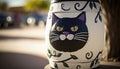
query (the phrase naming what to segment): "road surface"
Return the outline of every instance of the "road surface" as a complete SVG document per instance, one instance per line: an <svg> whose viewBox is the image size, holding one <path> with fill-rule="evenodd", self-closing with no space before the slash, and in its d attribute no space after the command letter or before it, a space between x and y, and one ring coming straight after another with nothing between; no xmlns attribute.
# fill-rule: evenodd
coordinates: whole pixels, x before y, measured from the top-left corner
<svg viewBox="0 0 120 69"><path fill-rule="evenodd" d="M46 58L45 51L46 50L45 43L45 36L44 38L45 34L45 30L44 29L46 28L42 27L43 28L39 27L26 27L24 28L20 28L4 29L0 29L0 52L10 52L25 53L34 55L41 56L45 58Z"/></svg>
<svg viewBox="0 0 120 69"><path fill-rule="evenodd" d="M49 64L48 63L48 61L46 55L45 38L45 27L25 27L23 28L14 28L4 29L0 29L0 69L43 69L45 65Z"/></svg>

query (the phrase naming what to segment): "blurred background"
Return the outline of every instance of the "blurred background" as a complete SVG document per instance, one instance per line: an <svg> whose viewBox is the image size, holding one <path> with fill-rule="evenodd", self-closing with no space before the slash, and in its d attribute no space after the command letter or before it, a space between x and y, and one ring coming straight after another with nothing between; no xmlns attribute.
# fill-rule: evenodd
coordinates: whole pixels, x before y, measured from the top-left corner
<svg viewBox="0 0 120 69"><path fill-rule="evenodd" d="M14 0L0 0L0 28L6 28L10 26L24 26L33 25L37 26L41 23L44 23L45 25L46 21L47 14L49 7L49 1L45 0L16 0L18 1Z"/></svg>
<svg viewBox="0 0 120 69"><path fill-rule="evenodd" d="M48 0L0 0L0 69L44 69L44 66L48 64L48 62L45 51L46 53L45 40L44 35L46 23L47 14L49 9L50 3Z"/></svg>

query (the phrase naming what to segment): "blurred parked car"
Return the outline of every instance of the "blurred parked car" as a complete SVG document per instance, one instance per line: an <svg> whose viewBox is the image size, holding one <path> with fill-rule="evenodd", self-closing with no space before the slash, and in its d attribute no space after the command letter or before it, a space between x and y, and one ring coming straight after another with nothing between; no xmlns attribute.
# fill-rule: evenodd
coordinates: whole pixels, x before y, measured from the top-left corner
<svg viewBox="0 0 120 69"><path fill-rule="evenodd" d="M0 28L3 27L8 27L8 26L13 24L13 19L11 15L7 15L7 14L0 13Z"/></svg>
<svg viewBox="0 0 120 69"><path fill-rule="evenodd" d="M43 14L31 14L30 16L29 14L26 20L26 24L29 25L34 25L38 26L40 23L44 23L46 26L46 23L47 15Z"/></svg>

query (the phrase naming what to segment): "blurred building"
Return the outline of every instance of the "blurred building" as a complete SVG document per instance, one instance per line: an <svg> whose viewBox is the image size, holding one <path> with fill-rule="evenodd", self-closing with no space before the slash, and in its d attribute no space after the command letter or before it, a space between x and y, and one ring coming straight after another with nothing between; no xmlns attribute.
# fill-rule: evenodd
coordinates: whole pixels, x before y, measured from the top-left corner
<svg viewBox="0 0 120 69"><path fill-rule="evenodd" d="M8 11L16 13L27 13L27 12L24 7L20 6L21 7L10 7L8 10Z"/></svg>

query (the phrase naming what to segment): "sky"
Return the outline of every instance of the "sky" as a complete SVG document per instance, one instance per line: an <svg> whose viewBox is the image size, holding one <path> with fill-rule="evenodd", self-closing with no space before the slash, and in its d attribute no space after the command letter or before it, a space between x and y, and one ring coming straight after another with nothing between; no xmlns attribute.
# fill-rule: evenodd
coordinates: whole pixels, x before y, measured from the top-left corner
<svg viewBox="0 0 120 69"><path fill-rule="evenodd" d="M11 7L21 6L25 4L27 1L28 0L0 0L0 2L4 2L8 3L8 6Z"/></svg>

